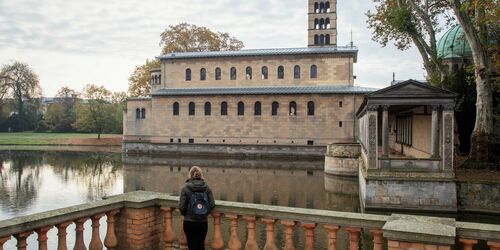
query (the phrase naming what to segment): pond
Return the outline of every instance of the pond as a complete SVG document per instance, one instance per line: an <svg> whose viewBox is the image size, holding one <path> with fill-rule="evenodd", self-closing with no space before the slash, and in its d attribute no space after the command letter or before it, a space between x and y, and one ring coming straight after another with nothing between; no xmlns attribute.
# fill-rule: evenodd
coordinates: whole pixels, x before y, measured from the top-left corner
<svg viewBox="0 0 500 250"><path fill-rule="evenodd" d="M223 157L216 158L158 157L123 156L119 153L107 152L20 151L0 151L0 220L96 201L106 196L139 190L162 192L177 195L187 177L189 168L194 165L202 167L205 172L205 177L213 190L216 200L222 200L284 206L354 212L360 212L357 178L339 177L323 174L323 161L291 161L263 159L231 159ZM49 249L56 249L56 229L49 231ZM317 232L317 248L325 248L326 241L324 232ZM339 233L339 246L348 245L348 238L344 231ZM68 228L68 246L71 247L74 241L73 234L74 224ZM31 235L28 240L30 248L36 246L36 235ZM15 249L15 239L6 244L5 249ZM261 230L260 241L265 242L265 230ZM86 240L90 241L90 230L85 230ZM499 223L497 219L485 218L490 223ZM471 217L475 221L481 222L482 217ZM281 230L277 230L277 238L282 237ZM90 220L85 226L90 229ZM100 223L105 225L105 217ZM369 243L369 237L363 240ZM105 231L100 234L104 238ZM296 242L299 247L302 242ZM295 238L301 238L300 234Z"/></svg>

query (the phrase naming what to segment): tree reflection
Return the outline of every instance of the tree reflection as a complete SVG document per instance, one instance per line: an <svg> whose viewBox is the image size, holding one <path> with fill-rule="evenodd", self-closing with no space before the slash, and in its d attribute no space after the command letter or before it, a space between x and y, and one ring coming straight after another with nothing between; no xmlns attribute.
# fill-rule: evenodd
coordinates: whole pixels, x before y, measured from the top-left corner
<svg viewBox="0 0 500 250"><path fill-rule="evenodd" d="M1 206L16 210L24 209L32 205L37 196L39 188L41 184L40 177L40 168L43 162L43 158L40 156L27 157L26 152L21 152L16 156L11 158L10 153L1 153L0 156L1 160L0 173L0 194Z"/></svg>
<svg viewBox="0 0 500 250"><path fill-rule="evenodd" d="M67 184L70 183L85 188L87 201L94 201L104 196L112 194L117 181L117 177L121 174L121 155L113 153L61 152L17 151L1 151L0 156L0 208L5 211L6 210L15 212L21 211L33 205L39 195L38 193L46 177L53 173L62 182Z"/></svg>

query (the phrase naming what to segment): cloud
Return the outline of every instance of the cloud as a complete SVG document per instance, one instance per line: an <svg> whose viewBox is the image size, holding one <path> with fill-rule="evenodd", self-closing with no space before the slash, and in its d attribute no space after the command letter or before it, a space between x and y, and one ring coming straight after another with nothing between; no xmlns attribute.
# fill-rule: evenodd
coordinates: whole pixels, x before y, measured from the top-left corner
<svg viewBox="0 0 500 250"><path fill-rule="evenodd" d="M56 0L26 0L0 1L0 64L8 63L12 60L24 60L35 68L40 76L47 95L53 95L62 83L79 87L91 80L115 90L126 90L128 77L135 66L160 53L159 40L160 33L169 25L185 22L206 26L213 30L227 32L245 42L246 48L302 47L307 45L307 0L245 0L193 0L189 1L167 0L92 0L78 1ZM349 43L351 29L355 43L359 48L359 59L354 69L358 77L357 85L384 86L391 80L393 71L402 78L422 78L420 58L415 50L401 52L392 47L382 48L370 39L371 31L366 28L366 18L364 14L370 7L371 3L363 0L338 1L338 43L342 45ZM62 69L72 74L61 74L57 69ZM91 69L97 66L105 69Z"/></svg>

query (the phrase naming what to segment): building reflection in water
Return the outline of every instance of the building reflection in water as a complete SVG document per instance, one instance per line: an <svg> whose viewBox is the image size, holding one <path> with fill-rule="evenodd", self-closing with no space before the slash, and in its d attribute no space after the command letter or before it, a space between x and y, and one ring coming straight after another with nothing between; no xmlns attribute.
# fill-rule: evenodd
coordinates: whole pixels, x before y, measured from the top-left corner
<svg viewBox="0 0 500 250"><path fill-rule="evenodd" d="M323 162L299 161L232 159L168 158L137 157L127 156L124 160L123 168L124 192L130 192L140 190L163 192L173 195L178 195L181 187L187 179L189 168L195 165L202 167L216 199L221 200L294 207L322 209L331 209L339 211L359 211L359 205L357 197L357 189L358 185L356 179L350 179L325 175L323 171Z"/></svg>

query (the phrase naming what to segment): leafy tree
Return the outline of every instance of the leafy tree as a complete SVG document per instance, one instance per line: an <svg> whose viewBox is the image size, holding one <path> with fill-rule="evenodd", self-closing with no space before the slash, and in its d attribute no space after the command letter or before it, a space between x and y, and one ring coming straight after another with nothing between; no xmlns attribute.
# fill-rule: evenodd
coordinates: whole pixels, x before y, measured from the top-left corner
<svg viewBox="0 0 500 250"><path fill-rule="evenodd" d="M14 99L19 122L17 130L22 131L28 129L33 129L38 117L38 108L40 107L39 102L33 100L41 96L42 91L40 87L38 75L28 66L30 65L20 62L15 62L10 65L4 65L0 71L0 99L9 98Z"/></svg>
<svg viewBox="0 0 500 250"><path fill-rule="evenodd" d="M191 52L214 51L239 50L245 46L241 41L227 33L218 32L214 32L207 28L185 23L181 23L176 25L171 25L161 33L160 45L164 54L174 52ZM133 97L145 96L149 95L151 87L150 84L150 70L161 66L160 61L155 59L151 60L147 59L144 65L137 66L132 74L129 78L129 85L128 94Z"/></svg>
<svg viewBox="0 0 500 250"><path fill-rule="evenodd" d="M76 120L73 124L73 127L79 131L84 132L92 132L98 134L98 139L100 139L103 132L108 131L110 125L109 121L112 116L112 111L110 103L112 93L103 86L99 86L92 84L88 84L84 89L81 95L86 100L79 103L76 108Z"/></svg>
<svg viewBox="0 0 500 250"><path fill-rule="evenodd" d="M130 96L137 97L141 96L143 97L149 95L151 89L150 80L150 71L155 68L159 68L161 64L159 60L151 60L147 59L144 65L137 66L132 74L129 78L129 85L128 92Z"/></svg>
<svg viewBox="0 0 500 250"><path fill-rule="evenodd" d="M446 15L448 7L446 2L442 0L381 0L376 7L376 11L367 13L368 19L367 24L373 31L372 39L385 47L389 41L394 41L397 48L401 50L405 50L410 48L412 44L417 48L422 58L424 67L427 73L428 80L435 85L441 86L447 75L447 73L437 55L437 49L436 34L444 28L439 25L439 20L444 19L450 22L450 18Z"/></svg>
<svg viewBox="0 0 500 250"><path fill-rule="evenodd" d="M112 133L116 133L119 134L123 133L123 112L126 107L127 94L124 92L116 92L112 94L111 101L113 115L112 119L112 124L110 125L111 131Z"/></svg>
<svg viewBox="0 0 500 250"><path fill-rule="evenodd" d="M162 46L162 53L165 54L173 52L191 52L214 51L239 50L244 47L244 43L234 37L230 36L228 33L214 32L207 28L186 23L181 23L177 25L171 25L162 32L161 36L160 46Z"/></svg>
<svg viewBox="0 0 500 250"><path fill-rule="evenodd" d="M472 56L474 63L476 90L477 95L476 106L476 117L474 130L471 137L471 150L469 157L472 161L479 162L488 162L492 156L490 153L493 147L492 143L493 133L493 84L491 68L491 61L498 59L498 55L494 56L490 53L498 52L498 34L494 35L496 42L492 47L489 41L489 33L495 34L499 29L499 14L498 1L494 0L447 0L464 32L466 38L472 52ZM493 65L499 63L493 61Z"/></svg>
<svg viewBox="0 0 500 250"><path fill-rule="evenodd" d="M64 86L58 92L55 98L54 103L49 106L45 115L45 120L48 126L52 131L59 132L69 132L73 131L72 125L75 121L75 112L74 108L76 104L78 95L76 91L68 87Z"/></svg>

